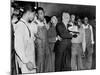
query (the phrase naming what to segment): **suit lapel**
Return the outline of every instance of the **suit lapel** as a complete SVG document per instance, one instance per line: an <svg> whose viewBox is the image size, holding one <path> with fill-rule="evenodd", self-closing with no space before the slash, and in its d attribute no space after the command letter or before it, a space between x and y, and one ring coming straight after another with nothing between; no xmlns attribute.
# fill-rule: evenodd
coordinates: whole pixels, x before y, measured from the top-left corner
<svg viewBox="0 0 100 75"><path fill-rule="evenodd" d="M62 21L63 27L66 31L67 29L67 28Z"/></svg>

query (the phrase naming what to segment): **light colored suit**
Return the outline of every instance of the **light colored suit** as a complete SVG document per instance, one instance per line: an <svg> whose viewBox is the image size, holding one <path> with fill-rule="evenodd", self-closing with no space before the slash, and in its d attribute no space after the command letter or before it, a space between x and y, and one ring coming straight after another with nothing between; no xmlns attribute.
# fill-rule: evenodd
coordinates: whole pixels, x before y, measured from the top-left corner
<svg viewBox="0 0 100 75"><path fill-rule="evenodd" d="M22 73L34 73L37 71L35 70L29 71L26 66L26 63L31 62L33 63L34 67L36 67L35 62L35 53L34 40L35 40L34 33L38 32L37 31L37 29L35 25L27 23L25 20L21 19L15 26L14 24L14 32L15 30L14 34L15 38L14 39L15 45L15 49L17 56L16 57L17 59L15 60L18 60L19 67L21 68Z"/></svg>

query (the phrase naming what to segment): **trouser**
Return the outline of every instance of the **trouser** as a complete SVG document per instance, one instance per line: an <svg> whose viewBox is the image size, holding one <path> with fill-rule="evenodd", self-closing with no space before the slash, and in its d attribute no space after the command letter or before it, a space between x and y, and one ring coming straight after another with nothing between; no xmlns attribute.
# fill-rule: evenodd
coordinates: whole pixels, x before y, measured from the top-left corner
<svg viewBox="0 0 100 75"><path fill-rule="evenodd" d="M40 73L44 71L44 52L43 41L42 41L38 39L37 42L37 64L36 62L37 66L37 72Z"/></svg>
<svg viewBox="0 0 100 75"><path fill-rule="evenodd" d="M70 62L71 64L71 44L70 40L64 40L60 41L56 41L59 42L58 45L55 46L57 46L55 52L55 71L70 71L71 69Z"/></svg>
<svg viewBox="0 0 100 75"><path fill-rule="evenodd" d="M82 45L79 43L72 43L72 47L70 48L72 48L71 59L71 69L74 70L82 70L83 69L82 56ZM78 58L78 62L77 60Z"/></svg>
<svg viewBox="0 0 100 75"><path fill-rule="evenodd" d="M11 75L16 75L16 64L15 59L16 61L15 57L15 53L16 53L14 49L12 49L11 52Z"/></svg>
<svg viewBox="0 0 100 75"><path fill-rule="evenodd" d="M28 70L26 66L26 64L24 64L19 68L21 68L22 74L32 74L36 73L36 69L35 69L31 71Z"/></svg>
<svg viewBox="0 0 100 75"><path fill-rule="evenodd" d="M91 45L92 44L87 44L86 47L87 54L86 55L86 62L85 60L86 64L86 69L91 69L92 67L92 59L93 49Z"/></svg>
<svg viewBox="0 0 100 75"><path fill-rule="evenodd" d="M49 46L51 58L51 64L52 72L56 71L55 70L55 59L54 46L56 44L52 43L49 43Z"/></svg>

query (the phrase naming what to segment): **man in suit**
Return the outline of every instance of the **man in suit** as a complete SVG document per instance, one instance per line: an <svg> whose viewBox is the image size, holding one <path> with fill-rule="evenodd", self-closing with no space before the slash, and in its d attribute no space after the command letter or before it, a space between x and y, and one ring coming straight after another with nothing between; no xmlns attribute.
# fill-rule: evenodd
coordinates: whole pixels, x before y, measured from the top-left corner
<svg viewBox="0 0 100 75"><path fill-rule="evenodd" d="M35 67L36 69L35 62L35 55L34 42L33 38L34 40L34 38L32 34L31 33L30 25L32 25L28 22L31 21L34 19L35 15L35 9L30 6L26 6L28 7L25 7L24 12L22 17L16 25L14 25L14 38L15 36L14 40L15 44L14 43L15 47L14 45L16 53L16 61L21 69L21 72L24 73L35 73L36 71Z"/></svg>
<svg viewBox="0 0 100 75"><path fill-rule="evenodd" d="M69 13L65 12L63 12L62 17L62 22L57 24L56 28L57 34L59 37L61 39L56 42L57 43L56 47L57 46L55 50L55 71L70 71L71 69L71 40L73 36L74 36L76 35L71 35L68 29L68 25L70 18L70 17Z"/></svg>

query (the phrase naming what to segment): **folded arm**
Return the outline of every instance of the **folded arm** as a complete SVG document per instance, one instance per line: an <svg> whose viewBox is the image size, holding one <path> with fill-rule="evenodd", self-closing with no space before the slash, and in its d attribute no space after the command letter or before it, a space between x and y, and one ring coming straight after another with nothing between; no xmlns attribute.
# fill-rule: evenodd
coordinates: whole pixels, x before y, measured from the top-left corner
<svg viewBox="0 0 100 75"><path fill-rule="evenodd" d="M68 31L68 30L64 28L59 25L58 27L57 25L57 31L59 36L63 39L68 39L72 38L72 36Z"/></svg>

